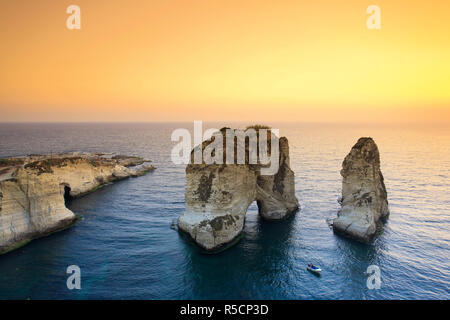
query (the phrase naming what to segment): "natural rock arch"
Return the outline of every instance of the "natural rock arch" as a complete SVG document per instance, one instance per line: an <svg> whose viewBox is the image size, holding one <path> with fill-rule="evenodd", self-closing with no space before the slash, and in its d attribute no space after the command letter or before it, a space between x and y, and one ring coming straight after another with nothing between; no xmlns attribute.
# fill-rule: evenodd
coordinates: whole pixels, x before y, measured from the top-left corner
<svg viewBox="0 0 450 320"><path fill-rule="evenodd" d="M299 210L299 204L295 195L294 174L289 165L289 148L288 141L285 137L279 138L273 135L270 139L276 139L279 145L279 164L278 171L272 175L261 175L261 165L247 164L189 164L186 169L186 176L187 182L185 198L186 202L186 212L179 217L178 222L179 229L189 234L199 246L207 250L218 250L237 239L244 228L245 215L252 202L257 201L258 211L261 217L268 220L280 220ZM214 139L202 143L202 151ZM225 134L223 130L223 134L225 142Z"/></svg>

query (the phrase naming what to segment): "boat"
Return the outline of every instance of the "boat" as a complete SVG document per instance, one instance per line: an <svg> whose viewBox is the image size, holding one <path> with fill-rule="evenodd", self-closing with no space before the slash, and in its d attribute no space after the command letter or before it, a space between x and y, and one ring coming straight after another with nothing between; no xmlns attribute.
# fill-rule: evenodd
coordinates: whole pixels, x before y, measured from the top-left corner
<svg viewBox="0 0 450 320"><path fill-rule="evenodd" d="M318 267L313 265L314 264L310 264L307 266L307 270L317 274L320 274L321 270L322 272L321 268Z"/></svg>

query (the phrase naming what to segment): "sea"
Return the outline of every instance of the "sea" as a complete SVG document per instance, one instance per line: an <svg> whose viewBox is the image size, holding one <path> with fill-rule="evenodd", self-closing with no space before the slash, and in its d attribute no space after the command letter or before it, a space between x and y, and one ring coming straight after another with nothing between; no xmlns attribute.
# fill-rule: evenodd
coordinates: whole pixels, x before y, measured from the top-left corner
<svg viewBox="0 0 450 320"><path fill-rule="evenodd" d="M111 152L149 158L158 169L142 177L127 179L104 187L95 192L69 202L68 207L83 218L71 228L31 242L27 245L0 257L0 299L439 299L448 300L450 296L450 128L444 125L267 123L289 139L291 168L295 173L296 194L302 209L290 219L276 222L263 221L258 215L256 202L248 210L242 239L234 247L215 255L205 254L183 234L171 228L171 224L185 209L184 195L186 182L185 165L173 164L171 152L176 143L171 140L172 131L184 127L193 134L193 122L179 123L0 123L0 157L73 151L96 152ZM334 234L328 223L338 213L342 179L340 172L342 161L359 137L373 137L379 148L391 214L382 234L371 244L362 244ZM68 267L74 265L80 267L81 289L68 289ZM224 127L245 128L248 123L227 123L203 123L204 129ZM318 277L305 269L309 263L320 266L323 272ZM374 287L373 270L379 270L379 285Z"/></svg>

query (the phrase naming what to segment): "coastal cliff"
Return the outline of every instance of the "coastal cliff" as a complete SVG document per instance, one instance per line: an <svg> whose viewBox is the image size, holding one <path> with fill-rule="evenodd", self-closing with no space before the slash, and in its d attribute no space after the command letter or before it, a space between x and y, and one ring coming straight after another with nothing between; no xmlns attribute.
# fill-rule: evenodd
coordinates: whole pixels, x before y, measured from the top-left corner
<svg viewBox="0 0 450 320"><path fill-rule="evenodd" d="M65 206L65 198L77 197L96 190L103 185L121 179L142 175L155 168L153 166L144 164L145 160L139 157L117 156L108 158L100 154L72 153L68 154L44 155L0 159L0 254L10 251L34 239L68 227L76 221L76 215Z"/></svg>
<svg viewBox="0 0 450 320"><path fill-rule="evenodd" d="M209 251L219 251L237 241L243 229L247 210L253 200L257 202L260 216L268 220L280 220L297 211L299 207L298 199L295 197L294 174L289 165L289 148L288 141L285 137L279 138L269 132L269 142L272 138L279 147L279 167L275 174L269 175L262 175L261 170L266 166L259 164L249 164L248 140L245 145L245 160L243 164L208 164L204 163L196 164L191 163L186 166L186 175L187 183L185 196L186 210L178 219L179 230L186 232L201 247ZM215 136L204 142L201 147L202 151L214 142ZM226 132L228 128L224 128L220 131L223 137L223 145L226 145ZM226 152L223 152L224 163L226 158ZM258 142L260 137L258 133Z"/></svg>
<svg viewBox="0 0 450 320"><path fill-rule="evenodd" d="M372 138L360 138L343 161L341 174L343 178L342 187L341 209L338 213L338 217L333 222L333 229L336 233L341 234L362 242L369 242L375 238L378 232L382 231L383 223L388 217L389 213L386 188L385 189L384 179L380 169L380 158L379 151L377 146Z"/></svg>

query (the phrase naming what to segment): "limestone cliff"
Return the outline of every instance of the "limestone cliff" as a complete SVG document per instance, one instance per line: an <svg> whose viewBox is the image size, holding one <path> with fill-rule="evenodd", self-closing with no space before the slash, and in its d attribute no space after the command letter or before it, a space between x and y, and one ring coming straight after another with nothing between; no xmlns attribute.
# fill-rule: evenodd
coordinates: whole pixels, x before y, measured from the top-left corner
<svg viewBox="0 0 450 320"><path fill-rule="evenodd" d="M338 216L333 222L333 230L337 233L342 234L362 242L370 242L382 228L383 222L389 215L387 195L383 176L380 169L380 157L377 145L372 138L360 138L343 161L341 173L343 178L342 187L341 209L338 214Z"/></svg>
<svg viewBox="0 0 450 320"><path fill-rule="evenodd" d="M134 168L128 168L129 165L142 164L145 160L134 157L128 157L106 158L99 155L78 153L44 156L32 156L17 158L0 159L0 254L11 250L31 240L70 226L76 219L75 214L65 207L65 198L79 196L95 190L102 185L117 180L144 174L155 167L147 165Z"/></svg>
<svg viewBox="0 0 450 320"><path fill-rule="evenodd" d="M222 249L237 239L243 230L246 212L249 206L253 201L257 201L260 216L269 220L277 220L282 219L298 210L299 204L295 196L294 175L289 165L289 148L288 141L285 137L279 138L274 135L270 135L279 145L279 167L276 173L271 175L261 175L261 169L265 166L260 164L250 164L249 160L248 139L246 145L245 163L236 165L237 161L231 164L189 164L186 169L186 175L187 183L185 197L187 211L178 218L178 225L179 229L189 234L199 246L207 250L215 250ZM213 137L209 140L202 143L202 152L216 139ZM225 128L222 130L224 149L226 141ZM224 151L223 157L225 163L226 153Z"/></svg>

